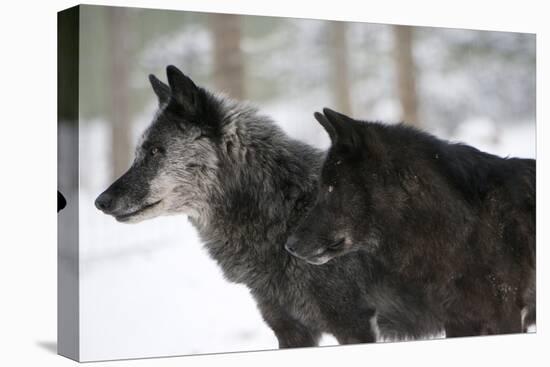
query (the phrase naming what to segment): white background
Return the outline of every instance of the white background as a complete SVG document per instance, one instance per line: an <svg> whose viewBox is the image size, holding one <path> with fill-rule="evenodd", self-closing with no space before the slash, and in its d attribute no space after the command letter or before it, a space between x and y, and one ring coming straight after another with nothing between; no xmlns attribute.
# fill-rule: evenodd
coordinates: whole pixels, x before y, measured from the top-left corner
<svg viewBox="0 0 550 367"><path fill-rule="evenodd" d="M56 188L56 11L76 4L68 1L14 3L3 7L0 36L2 95L0 99L3 110L0 120L4 128L0 145L2 175L0 181L3 200L0 237L0 365L71 365L75 363L52 353L56 334L56 221L54 192ZM538 74L538 205L538 251L539 309L537 335L510 336L358 346L333 347L275 352L244 353L103 363L97 365L174 365L184 363L195 366L217 364L238 365L296 363L318 363L334 365L338 363L385 364L409 363L415 365L456 365L489 363L503 365L533 364L542 365L549 358L543 346L549 342L544 311L545 283L545 254L543 244L547 238L543 215L547 194L547 173L542 167L546 159L542 141L545 134L544 123L548 114L542 101L548 100L544 82L548 82L548 31L544 26L544 1L524 1L506 5L496 1L386 1L371 4L344 0L329 4L288 2L230 1L98 1L97 4L169 8L173 9L227 12L406 24L530 32L537 32Z"/></svg>

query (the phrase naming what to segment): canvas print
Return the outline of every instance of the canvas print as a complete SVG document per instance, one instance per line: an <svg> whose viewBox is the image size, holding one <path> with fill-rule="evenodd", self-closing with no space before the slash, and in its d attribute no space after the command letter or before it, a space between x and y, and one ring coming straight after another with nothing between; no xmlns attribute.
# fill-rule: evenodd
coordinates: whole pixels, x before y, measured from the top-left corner
<svg viewBox="0 0 550 367"><path fill-rule="evenodd" d="M59 238L58 353L80 361L89 361L400 341L536 332L535 225L536 191L535 34L362 23L85 5L59 13L58 128L58 225Z"/></svg>

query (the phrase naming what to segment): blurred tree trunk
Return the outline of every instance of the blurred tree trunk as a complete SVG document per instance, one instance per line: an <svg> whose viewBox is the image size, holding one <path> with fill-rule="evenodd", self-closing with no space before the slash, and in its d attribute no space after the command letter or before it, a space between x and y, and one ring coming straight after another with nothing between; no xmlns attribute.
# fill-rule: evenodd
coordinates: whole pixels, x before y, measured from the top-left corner
<svg viewBox="0 0 550 367"><path fill-rule="evenodd" d="M243 58L240 46L241 36L241 18L239 15L219 14L212 14L210 17L214 48L214 80L217 88L235 99L241 99L245 98Z"/></svg>
<svg viewBox="0 0 550 367"><path fill-rule="evenodd" d="M110 52L110 84L109 89L111 93L111 130L112 178L115 179L128 169L131 159L131 121L129 101L129 49L131 40L129 26L129 19L127 11L123 8L113 8L108 10L108 22L110 30L110 38L109 42Z"/></svg>
<svg viewBox="0 0 550 367"><path fill-rule="evenodd" d="M394 55L398 86L399 97L402 109L402 120L406 123L419 126L418 111L418 105L415 80L416 72L413 55L413 43L414 39L413 28L408 26L396 26L393 27L395 43Z"/></svg>
<svg viewBox="0 0 550 367"><path fill-rule="evenodd" d="M346 35L347 33L347 26L345 22L338 22L334 21L329 23L329 55L331 67L331 88L333 92L333 99L335 103L335 108L340 112L350 115L351 113L350 89L348 73L348 48Z"/></svg>

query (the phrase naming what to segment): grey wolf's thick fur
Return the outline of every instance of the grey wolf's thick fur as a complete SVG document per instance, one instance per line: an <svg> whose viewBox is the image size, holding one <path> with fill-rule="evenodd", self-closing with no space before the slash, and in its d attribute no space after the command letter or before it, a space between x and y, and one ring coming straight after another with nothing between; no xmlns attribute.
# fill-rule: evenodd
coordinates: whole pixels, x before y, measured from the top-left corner
<svg viewBox="0 0 550 367"><path fill-rule="evenodd" d="M131 168L98 197L95 206L121 221L132 222L167 214L187 214L199 233L210 255L219 263L227 280L247 285L264 319L278 338L280 347L316 346L322 333L332 333L340 343L374 342L377 335L376 318L396 321L384 323L389 326L380 330L382 336L418 336L440 331L437 322L424 318L422 312L413 310L401 315L400 310L407 308L407 292L370 281L378 268L367 255L358 253L336 259L323 266L311 265L292 256L284 250L286 240L313 203L316 197L318 173L325 153L288 137L268 118L257 113L254 108L213 94L197 86L177 69L170 66L167 70L169 87L151 75L151 82L159 100L159 111L136 150L136 158ZM371 290L393 295L387 298L386 307L376 310L370 302L367 283ZM382 279L384 274L378 273L377 279Z"/></svg>

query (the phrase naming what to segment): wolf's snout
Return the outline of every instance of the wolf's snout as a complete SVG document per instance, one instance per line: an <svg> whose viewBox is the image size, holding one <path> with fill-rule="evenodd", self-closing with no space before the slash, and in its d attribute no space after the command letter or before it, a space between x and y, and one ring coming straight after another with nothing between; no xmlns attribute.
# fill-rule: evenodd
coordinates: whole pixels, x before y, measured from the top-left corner
<svg viewBox="0 0 550 367"><path fill-rule="evenodd" d="M288 239L285 245L285 247L286 251L287 251L293 255L296 255L296 252L295 247L298 241L298 239L296 236L292 235L288 238Z"/></svg>
<svg viewBox="0 0 550 367"><path fill-rule="evenodd" d="M110 213L113 209L114 205L114 199L113 195L106 191L101 194L95 201L95 206L100 210L106 213Z"/></svg>

